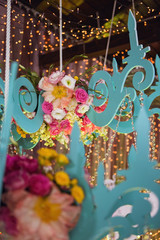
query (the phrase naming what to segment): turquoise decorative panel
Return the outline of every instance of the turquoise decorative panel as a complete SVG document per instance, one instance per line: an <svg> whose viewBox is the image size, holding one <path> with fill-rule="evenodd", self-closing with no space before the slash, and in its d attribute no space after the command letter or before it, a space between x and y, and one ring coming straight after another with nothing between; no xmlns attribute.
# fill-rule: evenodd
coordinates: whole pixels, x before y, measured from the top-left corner
<svg viewBox="0 0 160 240"><path fill-rule="evenodd" d="M8 147L10 132L10 126L12 118L13 108L13 98L14 82L16 78L18 68L18 64L15 62L13 62L11 66L11 69L9 81L9 85L7 101L6 111L4 114L3 119L1 132L0 139L0 199L1 197L2 187L3 177L5 169L6 162L6 158ZM1 78L0 79L1 90L4 92L4 84ZM2 97L0 100L1 100L0 104L4 104L3 99Z"/></svg>
<svg viewBox="0 0 160 240"><path fill-rule="evenodd" d="M121 105L125 99L129 97L130 101L134 102L134 106L135 108L133 116L135 122L140 108L140 104L135 91L143 91L151 86L153 82L155 75L155 71L152 63L144 58L146 54L150 49L149 47L143 49L143 46L138 44L138 39L135 19L131 11L129 12L128 27L131 50L127 52L129 56L122 62L128 65L126 65L122 72L118 71L117 61L113 58L113 75L111 76L108 72L104 71L99 71L94 74L91 79L89 83L89 88L97 90L101 93L97 96L97 93L94 94L94 99L93 106L100 106L104 104L104 102L108 101L107 107L103 112L99 113L96 112L93 107L88 111L87 115L92 122L96 125L101 127L107 125L115 130L118 121L113 119L117 115ZM135 72L133 77L132 82L134 88L124 87L126 79L130 72L137 67L141 67L145 70L145 74L142 72ZM118 128L118 132L127 133L133 131L132 127L131 120L129 120L124 123L120 123ZM88 93L93 93L92 91Z"/></svg>
<svg viewBox="0 0 160 240"><path fill-rule="evenodd" d="M98 171L98 183L96 187L92 189L89 188L84 179L84 174L83 170L84 162L84 151L83 147L79 141L79 133L78 126L74 126L74 129L72 133L71 140L70 152L68 156L72 163L68 167L68 173L74 177L78 177L78 181L80 181L81 185L85 190L86 198L82 207L81 219L75 229L71 232L70 236L72 240L84 239L91 240L100 240L108 234L114 231L118 232L120 240L124 240L132 235L142 235L146 229L156 229L160 228L160 185L156 182L160 177L159 169L156 169L156 161L152 161L149 158L149 139L148 135L150 126L147 115L144 108L142 108L138 117L136 124L137 124L136 128L138 133L137 140L137 151L132 147L129 156L129 168L126 170L117 171L119 175L123 175L126 179L123 183L119 184L110 192L104 185L104 168L101 162ZM123 208L125 214L119 214L117 210ZM157 205L152 204L154 195L157 200Z"/></svg>
<svg viewBox="0 0 160 240"><path fill-rule="evenodd" d="M14 93L13 97L14 101L14 106L13 117L18 125L25 131L29 133L33 133L39 130L39 129L43 122L43 113L41 105L42 105L43 101L41 94L37 95L37 94L31 82L27 79L23 77L21 77L15 80ZM32 119L27 118L24 113L23 111L25 111L28 113L36 112L36 116Z"/></svg>
<svg viewBox="0 0 160 240"><path fill-rule="evenodd" d="M90 187L89 186L85 179L84 171L85 159L85 152L84 147L82 143L79 139L80 135L80 131L77 123L75 123L71 136L70 151L68 155L68 159L69 158L71 163L70 163L66 169L71 178L77 178L79 185L83 187L85 194L85 198L82 204L82 210L81 214L80 219L75 229L71 231L70 235L70 239L73 240L90 239L91 232L93 231L93 228L96 221L94 213L94 204Z"/></svg>

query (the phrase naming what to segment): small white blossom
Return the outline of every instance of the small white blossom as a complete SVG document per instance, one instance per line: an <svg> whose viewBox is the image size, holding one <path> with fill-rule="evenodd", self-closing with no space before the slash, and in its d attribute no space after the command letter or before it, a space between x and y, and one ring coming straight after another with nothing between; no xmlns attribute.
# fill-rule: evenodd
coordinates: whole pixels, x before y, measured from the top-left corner
<svg viewBox="0 0 160 240"><path fill-rule="evenodd" d="M49 124L51 124L53 120L51 116L52 115L46 114L44 114L43 117L44 121Z"/></svg>
<svg viewBox="0 0 160 240"><path fill-rule="evenodd" d="M64 86L68 88L73 90L75 86L76 80L70 76L68 76L66 75L61 81Z"/></svg>
<svg viewBox="0 0 160 240"><path fill-rule="evenodd" d="M54 110L51 112L52 117L58 120L60 120L64 118L66 114L66 112L62 109L58 108Z"/></svg>
<svg viewBox="0 0 160 240"><path fill-rule="evenodd" d="M79 106L78 111L79 113L83 114L89 110L89 106L87 104L83 104Z"/></svg>

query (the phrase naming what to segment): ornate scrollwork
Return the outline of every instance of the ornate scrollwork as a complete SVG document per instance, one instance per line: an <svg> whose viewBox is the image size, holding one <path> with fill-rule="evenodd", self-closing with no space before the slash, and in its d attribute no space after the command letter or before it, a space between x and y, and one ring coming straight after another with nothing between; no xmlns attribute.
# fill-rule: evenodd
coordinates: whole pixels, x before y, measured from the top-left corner
<svg viewBox="0 0 160 240"><path fill-rule="evenodd" d="M90 120L96 125L101 127L107 125L115 130L117 125L117 121L115 118L122 103L122 102L128 98L133 102L134 106L134 110L132 116L135 124L140 108L140 103L136 93L136 91L143 91L151 86L153 82L155 74L155 70L152 63L144 58L146 54L149 50L149 47L143 49L143 45L139 45L138 40L136 26L136 22L134 17L131 11L129 13L128 25L130 41L131 49L128 53L129 56L123 60L123 63L127 63L126 67L124 68L122 72L119 72L116 60L113 58L113 75L111 76L108 72L104 71L99 71L94 74L91 79L89 84L89 88L97 89L103 97L102 99L97 97L96 90L94 96L94 100L93 105L97 106L101 106L106 98L109 101L106 108L103 112L99 113L93 107L89 110L87 114ZM124 133L128 133L133 131L132 122L131 118L124 122L120 122L117 131ZM128 76L131 71L136 67L140 67L144 71L135 72L132 79L132 83L133 87L125 87L125 83ZM103 82L104 84L100 83Z"/></svg>
<svg viewBox="0 0 160 240"><path fill-rule="evenodd" d="M17 79L16 78L15 85L13 98L14 102L14 109L13 116L18 125L25 131L29 133L33 133L37 131L41 126L43 122L43 113L41 105L42 105L43 99L40 93L38 97L37 94L31 82L27 79L23 77L21 77ZM31 119L28 118L24 113L24 111L28 113L36 112L35 113L35 117Z"/></svg>

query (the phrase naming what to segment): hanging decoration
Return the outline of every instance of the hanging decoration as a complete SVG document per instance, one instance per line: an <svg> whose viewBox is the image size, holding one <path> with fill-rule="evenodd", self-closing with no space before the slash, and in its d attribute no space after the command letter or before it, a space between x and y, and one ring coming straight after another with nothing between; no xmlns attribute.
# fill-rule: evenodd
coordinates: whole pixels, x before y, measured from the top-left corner
<svg viewBox="0 0 160 240"><path fill-rule="evenodd" d="M120 113L118 111L124 99L125 99L126 103L125 105L128 106L129 99L133 102L134 106L133 117L134 124L139 112L140 106L140 102L137 95L136 91L143 91L151 86L153 82L155 75L155 71L152 63L144 58L146 54L149 50L149 46L143 49L143 46L138 44L138 39L136 25L136 21L131 11L129 13L128 25L131 50L128 52L129 56L123 60L123 63L127 64L121 73L118 71L118 67L116 59L113 59L113 73L112 77L107 71L97 71L92 77L89 83L89 88L93 89L100 92L104 96L99 99L99 97L95 92L94 95L93 105L97 107L103 105L108 99L108 103L106 109L100 114L95 111L92 106L88 112L87 111L87 115L92 122L97 126L103 126L107 125L113 129L115 129L118 121L113 118ZM133 131L132 126L132 122L131 118L120 123L117 132L128 133ZM135 72L132 81L134 87L125 87L125 82L127 77L133 68L137 67L144 68L145 72ZM151 104L151 99L148 104L146 107L148 112ZM159 61L159 57L157 55L156 68L158 68ZM124 116L130 110L126 107L124 110ZM159 94L157 91L154 95ZM153 95L150 98L153 100ZM156 111L152 110L152 113Z"/></svg>
<svg viewBox="0 0 160 240"><path fill-rule="evenodd" d="M39 139L44 140L46 145L53 146L54 144L54 140L58 141L66 147L68 147L70 133L76 120L81 130L81 138L84 144L86 144L91 141L98 135L105 137L105 128L100 128L95 126L88 118L86 114L90 107L92 103L93 99L92 94L88 95L88 91L87 82L84 80L78 80L78 77L73 78L67 75L63 72L58 71L53 73L47 77L43 77L38 84L38 88L43 92L41 93L44 100L42 104L43 116L43 123L39 130L32 134L30 134L33 143L36 144ZM21 130L20 135L25 133Z"/></svg>

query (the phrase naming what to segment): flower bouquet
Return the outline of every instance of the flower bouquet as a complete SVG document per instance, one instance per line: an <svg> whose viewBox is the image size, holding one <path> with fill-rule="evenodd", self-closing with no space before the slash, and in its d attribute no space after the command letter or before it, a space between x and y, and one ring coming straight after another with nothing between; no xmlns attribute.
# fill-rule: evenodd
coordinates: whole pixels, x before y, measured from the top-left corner
<svg viewBox="0 0 160 240"><path fill-rule="evenodd" d="M36 133L30 134L33 143L37 142L39 138L40 139L45 141L45 145L50 146L54 146L54 140L56 140L67 147L69 142L69 137L75 121L77 121L81 131L81 139L85 145L86 144L98 135L105 136L105 128L101 128L94 125L89 119L86 114L90 107L93 101L93 95L88 95L87 82L84 80L80 80L76 75L74 79L70 76L64 74L66 73L57 71L52 73L49 77L43 77L39 82L38 87L41 92L42 90L42 96L44 97L44 101L42 105L42 109L44 113L43 117L44 121L41 127ZM22 132L22 137L26 135Z"/></svg>
<svg viewBox="0 0 160 240"><path fill-rule="evenodd" d="M48 240L52 239L57 240L68 240L69 238L68 232L73 229L78 221L81 211L81 204L84 198L84 191L78 184L78 180L75 178L70 180L70 177L64 170L65 165L69 164L69 160L64 154L58 154L55 150L47 148L42 148L38 150L38 159L31 159L20 155L13 156L7 155L6 169L3 181L3 186L2 201L0 209L0 232L5 233L6 239L11 240Z"/></svg>

